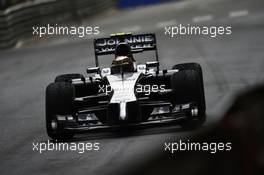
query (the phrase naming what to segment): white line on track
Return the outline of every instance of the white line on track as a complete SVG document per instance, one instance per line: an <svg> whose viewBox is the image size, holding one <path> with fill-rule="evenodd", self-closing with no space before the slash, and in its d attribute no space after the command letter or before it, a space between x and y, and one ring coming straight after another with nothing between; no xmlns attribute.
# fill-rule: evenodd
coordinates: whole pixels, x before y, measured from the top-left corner
<svg viewBox="0 0 264 175"><path fill-rule="evenodd" d="M180 1L178 2L177 2L174 4L174 8L177 10L182 9L188 5L189 3L189 1Z"/></svg>
<svg viewBox="0 0 264 175"><path fill-rule="evenodd" d="M137 26L133 26L122 28L121 31L124 32L136 32L141 30L143 28L141 26L135 25Z"/></svg>
<svg viewBox="0 0 264 175"><path fill-rule="evenodd" d="M232 18L238 17L245 16L249 14L249 11L247 10L241 10L237 11L233 11L229 12L229 17Z"/></svg>
<svg viewBox="0 0 264 175"><path fill-rule="evenodd" d="M213 19L213 16L209 14L208 15L198 16L193 17L192 20L194 23L205 22L205 21L209 21Z"/></svg>
<svg viewBox="0 0 264 175"><path fill-rule="evenodd" d="M177 21L173 19L171 20L158 22L156 25L156 27L161 28L172 25L176 25L177 23Z"/></svg>

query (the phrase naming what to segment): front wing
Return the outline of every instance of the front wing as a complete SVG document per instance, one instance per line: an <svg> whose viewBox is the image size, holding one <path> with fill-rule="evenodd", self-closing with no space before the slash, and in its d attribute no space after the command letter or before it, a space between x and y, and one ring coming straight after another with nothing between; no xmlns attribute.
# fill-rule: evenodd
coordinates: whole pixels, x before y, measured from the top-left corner
<svg viewBox="0 0 264 175"><path fill-rule="evenodd" d="M177 105L173 108L171 108L171 103L159 101L151 101L153 102L141 103L140 106L143 107L150 106L154 107L154 108L148 120L146 121L130 123L119 123L117 124L103 123L95 116L93 112L97 111L106 110L108 105L104 105L80 111L77 112L75 117L71 116L72 115L64 116L60 115L56 116L59 124L63 126L64 130L69 130L75 132L89 131L96 130L108 130L127 127L136 127L136 128L160 126L174 125L178 123L179 121L186 120L191 117L198 117L198 109L196 103L190 103L179 105Z"/></svg>

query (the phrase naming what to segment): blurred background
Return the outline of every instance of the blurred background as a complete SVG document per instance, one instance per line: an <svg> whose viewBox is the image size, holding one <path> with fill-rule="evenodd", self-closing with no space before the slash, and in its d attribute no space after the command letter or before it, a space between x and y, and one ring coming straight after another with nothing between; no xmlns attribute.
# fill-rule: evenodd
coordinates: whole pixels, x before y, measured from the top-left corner
<svg viewBox="0 0 264 175"><path fill-rule="evenodd" d="M166 174L213 174L257 174L263 165L263 112L264 50L264 0L184 0L180 1L148 0L75 0L46 0L16 1L0 0L0 126L1 130L0 141L0 174L114 174L122 170L121 174L126 174L133 170L139 170L136 173L159 174L166 170ZM175 64L187 62L195 62L200 63L203 69L206 101L207 107L207 121L201 129L192 131L184 131L178 126L166 128L151 128L130 133L88 133L77 137L74 142L100 142L100 152L87 152L81 155L75 152L48 152L41 154L32 151L32 142L45 142L49 139L46 134L45 127L45 88L58 74L71 73L80 73L85 74L85 68L94 66L93 37L105 37L117 32L155 33L157 38L161 68L171 68ZM195 138L202 138L209 141L234 141L234 152L223 154L211 155L194 153L169 155L164 153L164 142L170 141L177 142L180 138L184 139ZM46 36L42 38L32 35L32 26L45 26L49 24L58 24L64 26L100 26L100 35L89 35L83 38L75 36ZM232 35L223 35L213 38L202 35L191 35L179 36L172 38L164 33L164 26L175 26L182 24L194 26L232 26ZM140 55L134 57L140 62ZM235 167L233 162L238 162Z"/></svg>
<svg viewBox="0 0 264 175"><path fill-rule="evenodd" d="M150 5L167 2L172 0L139 0L135 1L123 0L78 0L74 1L68 0L1 0L0 3L0 49L4 49L13 47L21 39L26 39L32 35L32 27L41 26L48 24L54 25L57 24L71 25L76 24L81 24L85 20L90 19L93 17L97 18L99 14L104 14L118 10L125 9L130 9L142 6Z"/></svg>

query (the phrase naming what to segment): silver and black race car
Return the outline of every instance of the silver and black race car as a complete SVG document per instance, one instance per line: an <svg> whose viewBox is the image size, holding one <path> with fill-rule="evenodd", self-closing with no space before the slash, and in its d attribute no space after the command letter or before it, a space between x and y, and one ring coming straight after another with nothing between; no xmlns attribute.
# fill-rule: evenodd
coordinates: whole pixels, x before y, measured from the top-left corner
<svg viewBox="0 0 264 175"><path fill-rule="evenodd" d="M96 67L87 68L87 78L80 74L66 74L57 76L54 82L48 85L46 92L46 126L48 135L53 139L69 139L80 131L87 131L97 129L102 129L131 126L150 126L167 124L180 125L185 128L195 128L202 125L205 121L206 117L206 110L204 90L202 70L200 65L196 63L187 63L174 65L171 70L160 70L155 34L149 34L135 35L122 33L113 35L108 38L100 38L94 40L95 61ZM143 64L139 64L134 58L135 54L144 52L146 51L153 51L156 58ZM113 54L113 61L111 66L107 68L100 68L98 56L109 55Z"/></svg>

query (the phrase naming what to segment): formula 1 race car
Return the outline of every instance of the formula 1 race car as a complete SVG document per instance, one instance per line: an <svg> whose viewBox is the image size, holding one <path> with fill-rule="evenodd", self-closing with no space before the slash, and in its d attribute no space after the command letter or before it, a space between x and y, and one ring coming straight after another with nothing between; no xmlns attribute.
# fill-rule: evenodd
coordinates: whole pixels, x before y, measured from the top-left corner
<svg viewBox="0 0 264 175"><path fill-rule="evenodd" d="M97 129L101 129L132 126L150 126L167 124L180 125L184 128L195 128L202 125L205 121L206 117L206 110L204 90L202 70L200 65L196 63L187 63L174 65L171 70L160 70L155 33L151 34L133 35L129 33L114 34L107 38L94 39L95 63L97 67L87 68L87 78L80 74L66 74L57 76L54 82L48 85L46 92L46 126L48 135L53 139L71 139L77 132ZM154 51L156 59L147 62L143 64L138 64L132 55L145 51ZM113 61L111 66L107 68L100 68L98 57L104 55L109 55L113 54Z"/></svg>

